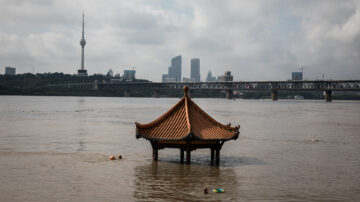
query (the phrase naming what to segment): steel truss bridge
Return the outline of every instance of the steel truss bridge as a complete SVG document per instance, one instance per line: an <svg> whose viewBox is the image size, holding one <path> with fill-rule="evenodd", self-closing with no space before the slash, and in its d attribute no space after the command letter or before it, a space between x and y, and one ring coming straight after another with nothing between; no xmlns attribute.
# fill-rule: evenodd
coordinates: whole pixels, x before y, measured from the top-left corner
<svg viewBox="0 0 360 202"><path fill-rule="evenodd" d="M148 89L154 91L154 96L159 98L161 90L182 89L184 86L188 86L191 90L221 90L226 91L226 97L231 100L234 90L241 91L271 90L272 99L277 101L278 91L323 91L325 95L325 101L332 101L332 91L360 91L360 80L315 80L311 81L242 81L220 82L194 82L172 83L148 82L130 82L108 83L89 83L67 84L59 84L47 85L50 86L73 88L92 88L96 90L117 89L124 90L126 96L130 96L131 89Z"/></svg>

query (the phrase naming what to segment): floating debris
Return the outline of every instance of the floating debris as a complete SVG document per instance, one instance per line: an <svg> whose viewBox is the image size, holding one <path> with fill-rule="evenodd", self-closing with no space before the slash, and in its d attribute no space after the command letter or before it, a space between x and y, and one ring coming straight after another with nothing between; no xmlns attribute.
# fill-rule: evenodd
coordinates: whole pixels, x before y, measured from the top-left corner
<svg viewBox="0 0 360 202"><path fill-rule="evenodd" d="M310 141L315 142L319 142L319 140L317 139L313 139Z"/></svg>
<svg viewBox="0 0 360 202"><path fill-rule="evenodd" d="M119 155L119 159L122 159L122 155Z"/></svg>
<svg viewBox="0 0 360 202"><path fill-rule="evenodd" d="M115 158L112 154L111 156L109 156L110 161L111 160L115 160Z"/></svg>
<svg viewBox="0 0 360 202"><path fill-rule="evenodd" d="M226 191L223 189L212 189L212 192L217 193L222 193Z"/></svg>
<svg viewBox="0 0 360 202"><path fill-rule="evenodd" d="M206 187L204 187L203 192L204 190L204 194L208 194L208 188Z"/></svg>

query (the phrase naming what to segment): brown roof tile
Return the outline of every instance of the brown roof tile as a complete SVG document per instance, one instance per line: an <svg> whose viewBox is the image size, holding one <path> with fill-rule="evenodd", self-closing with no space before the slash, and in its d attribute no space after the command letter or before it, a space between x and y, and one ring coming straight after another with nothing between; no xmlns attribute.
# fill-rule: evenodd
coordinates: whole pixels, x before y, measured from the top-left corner
<svg viewBox="0 0 360 202"><path fill-rule="evenodd" d="M136 137L138 138L142 137L151 140L183 140L190 137L194 139L205 140L224 140L237 139L240 126L232 127L224 125L218 122L205 112L197 105L193 102L188 94L188 87L184 88L185 93L184 97L164 114L157 119L147 124L142 124L136 123Z"/></svg>

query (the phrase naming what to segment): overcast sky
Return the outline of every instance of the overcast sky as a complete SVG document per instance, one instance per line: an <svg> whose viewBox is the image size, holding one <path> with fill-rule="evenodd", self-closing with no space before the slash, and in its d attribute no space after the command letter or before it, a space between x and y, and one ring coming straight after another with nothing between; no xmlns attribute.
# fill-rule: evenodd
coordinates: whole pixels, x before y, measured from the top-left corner
<svg viewBox="0 0 360 202"><path fill-rule="evenodd" d="M291 71L299 71L300 66L304 68L304 79L321 79L324 72L326 79L360 79L360 0L320 0L306 1L257 0L239 1L166 0L160 1L132 0L127 1L111 0L102 1L98 0L28 0L0 0L0 72L4 73L4 66L12 66L17 68L17 73L32 72L34 67L37 73L50 72L61 72L74 74L80 66L81 48L80 44L81 34L82 12L85 11L85 67L89 73L105 73L111 68L116 74L131 67L136 67L136 76L154 81L161 81L161 75L167 72L172 56L183 55L183 77L189 77L191 58L200 58L201 68L201 79L204 80L210 69L216 76L232 70L235 80L285 80L291 78Z"/></svg>

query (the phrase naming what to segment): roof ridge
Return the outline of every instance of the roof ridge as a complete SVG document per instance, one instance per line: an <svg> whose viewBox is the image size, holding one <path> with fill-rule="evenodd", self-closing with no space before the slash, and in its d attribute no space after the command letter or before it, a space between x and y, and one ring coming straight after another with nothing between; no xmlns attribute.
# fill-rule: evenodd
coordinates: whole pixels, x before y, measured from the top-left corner
<svg viewBox="0 0 360 202"><path fill-rule="evenodd" d="M149 128L158 124L165 119L172 113L174 112L172 111L175 111L178 106L181 105L181 101L182 102L186 99L184 97L177 103L161 116L153 121L149 123L141 124L137 122L135 122L136 127L137 126L140 126L140 124L142 128Z"/></svg>
<svg viewBox="0 0 360 202"><path fill-rule="evenodd" d="M185 103L184 101L185 107L186 119L189 133L189 135L192 131L191 123L190 121L189 110L189 106L188 106L190 98L189 97L185 95L184 97L185 99Z"/></svg>
<svg viewBox="0 0 360 202"><path fill-rule="evenodd" d="M194 107L195 108L207 119L220 127L227 130L236 131L239 127L240 129L240 125L233 127L226 125L223 124L217 121L208 114L203 110L194 102L190 99L189 101Z"/></svg>

